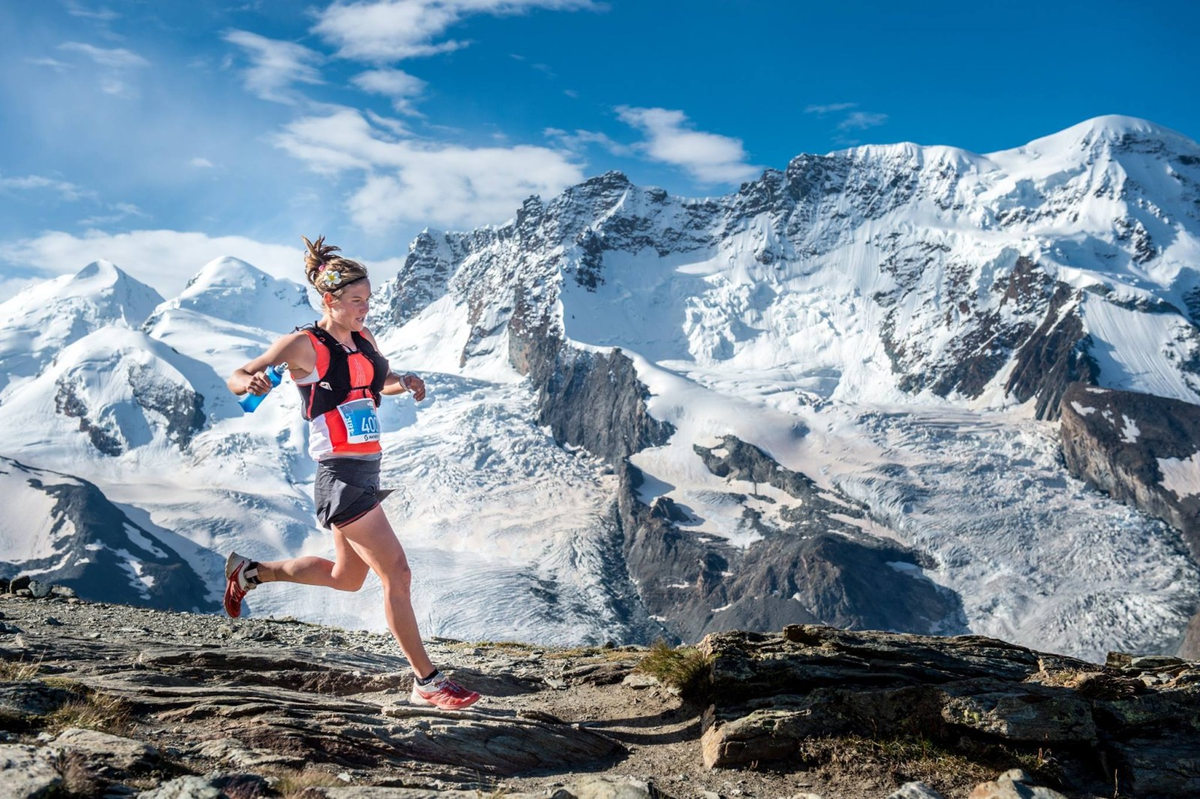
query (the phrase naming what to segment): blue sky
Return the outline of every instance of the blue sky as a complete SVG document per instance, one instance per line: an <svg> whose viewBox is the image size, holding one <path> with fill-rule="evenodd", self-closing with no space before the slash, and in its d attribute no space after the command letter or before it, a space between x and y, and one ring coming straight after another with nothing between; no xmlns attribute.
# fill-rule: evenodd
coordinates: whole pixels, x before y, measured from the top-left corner
<svg viewBox="0 0 1200 799"><path fill-rule="evenodd" d="M26 281L73 271L103 256L170 296L212 256L234 254L274 273L300 277L299 236L325 234L349 254L393 271L412 237L424 227L460 229L507 220L529 193L549 197L589 176L619 168L637 182L689 196L719 195L803 152L823 153L857 144L905 141L959 146L979 153L1011 148L1101 114L1130 114L1200 139L1197 41L1200 4L1177 2L896 2L773 0L372 0L162 3L149 0L43 0L0 3L0 32L9 49L0 79L0 219L9 291Z"/></svg>

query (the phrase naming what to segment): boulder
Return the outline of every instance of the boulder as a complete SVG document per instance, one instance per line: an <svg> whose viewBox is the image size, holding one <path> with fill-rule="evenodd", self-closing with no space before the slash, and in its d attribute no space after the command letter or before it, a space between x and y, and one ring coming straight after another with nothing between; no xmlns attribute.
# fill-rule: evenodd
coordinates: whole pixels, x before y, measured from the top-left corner
<svg viewBox="0 0 1200 799"><path fill-rule="evenodd" d="M83 756L90 770L105 776L117 776L151 768L158 762L158 750L152 745L136 740L89 729L70 728L64 731L54 740L53 745L65 752L75 752Z"/></svg>
<svg viewBox="0 0 1200 799"><path fill-rule="evenodd" d="M970 794L968 799L1067 799L1064 795L1052 789L1031 785L1032 779L1028 774L1018 768L1007 772L994 781L977 785Z"/></svg>
<svg viewBox="0 0 1200 799"><path fill-rule="evenodd" d="M53 763L53 754L48 750L25 745L0 744L0 780L4 787L3 795L12 799L39 799L52 796L58 793L63 783L63 778Z"/></svg>
<svg viewBox="0 0 1200 799"><path fill-rule="evenodd" d="M724 633L708 635L698 648L709 657L710 695L716 699L702 716L701 756L707 768L730 767L791 757L807 739L846 736L899 741L915 731L950 749L968 740L997 750L1035 752L1048 746L1080 774L1092 769L1096 754L1124 794L1183 797L1200 796L1200 665L1168 656L1111 653L1105 667L1030 650L979 636L937 638L800 625L786 628L782 635ZM1032 785L1026 777L1015 773L975 789L980 797L1058 797L1053 790Z"/></svg>
<svg viewBox="0 0 1200 799"><path fill-rule="evenodd" d="M196 776L185 776L165 782L152 789L138 793L138 799L226 799L221 788L214 784L209 778Z"/></svg>
<svg viewBox="0 0 1200 799"><path fill-rule="evenodd" d="M944 799L944 797L924 783L920 782L909 782L904 785L898 790L889 795L886 799Z"/></svg>

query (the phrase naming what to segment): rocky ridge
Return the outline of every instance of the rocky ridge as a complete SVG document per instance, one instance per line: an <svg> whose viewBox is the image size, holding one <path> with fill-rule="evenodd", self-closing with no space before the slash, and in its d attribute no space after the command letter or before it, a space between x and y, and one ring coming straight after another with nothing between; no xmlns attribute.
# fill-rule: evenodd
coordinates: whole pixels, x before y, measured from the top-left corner
<svg viewBox="0 0 1200 799"><path fill-rule="evenodd" d="M389 637L279 619L240 621L80 601L59 590L0 595L0 771L12 797L69 796L235 799L268 796L344 799L478 796L483 793L529 797L802 797L822 799L936 797L1098 797L1111 795L1114 778L1124 796L1192 796L1200 785L1195 704L1200 686L1200 666L1175 659L1114 654L1103 667L978 637L935 638L793 626L776 635L731 632L709 636L696 650L628 647L552 650L525 644L432 640L431 655L458 679L483 691L486 698L468 712L448 713L407 704L411 678Z"/></svg>

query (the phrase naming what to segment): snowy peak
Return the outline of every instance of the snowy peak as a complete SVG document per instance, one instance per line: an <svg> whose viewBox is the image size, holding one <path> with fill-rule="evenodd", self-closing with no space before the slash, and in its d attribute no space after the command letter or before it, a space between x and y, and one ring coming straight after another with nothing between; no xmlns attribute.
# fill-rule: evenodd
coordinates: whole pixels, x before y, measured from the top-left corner
<svg viewBox="0 0 1200 799"><path fill-rule="evenodd" d="M701 368L766 369L821 376L813 381L834 399L921 402L931 394L965 402L1005 406L1039 396L1038 413L1054 415L1065 383L1043 384L1052 374L1193 400L1200 398L1200 336L1179 309L1200 309L1200 157L1197 143L1141 120L1103 116L1015 150L983 156L959 148L903 143L796 157L784 172L768 170L730 196L689 200L635 185L616 171L586 181L549 200L530 198L506 226L421 236L389 291L388 325L399 329L432 310L441 297L461 308L469 325L459 367L478 354L495 353L510 322L592 346L618 346L656 361L689 362ZM1095 292L1085 321L1079 291Z"/></svg>
<svg viewBox="0 0 1200 799"><path fill-rule="evenodd" d="M294 326L293 319L303 320L312 315L312 307L304 287L290 280L275 278L244 261L231 257L222 257L209 262L190 280L185 289L178 297L164 304L155 315L169 308L187 309L218 319L245 324L252 324L274 330Z"/></svg>
<svg viewBox="0 0 1200 799"><path fill-rule="evenodd" d="M0 305L0 320L7 325L42 323L54 316L75 315L104 322L123 321L130 327L140 325L163 299L155 290L131 277L111 262L99 260L91 263L74 275L61 277L35 287Z"/></svg>
<svg viewBox="0 0 1200 799"><path fill-rule="evenodd" d="M58 350L98 329L111 325L133 327L140 326L162 299L156 291L134 279L109 261L94 261L75 275L61 277L29 289L0 306L0 403L10 387L35 376Z"/></svg>
<svg viewBox="0 0 1200 799"><path fill-rule="evenodd" d="M1168 148L1185 153L1200 150L1196 142L1177 132L1144 119L1118 115L1106 115L1090 119L1051 135L1042 137L1014 150L1002 151L991 155L998 156L1013 152L1020 152L1032 157L1039 157L1044 154L1058 154L1070 152L1093 153L1118 151L1122 149L1136 149L1151 143L1155 149Z"/></svg>

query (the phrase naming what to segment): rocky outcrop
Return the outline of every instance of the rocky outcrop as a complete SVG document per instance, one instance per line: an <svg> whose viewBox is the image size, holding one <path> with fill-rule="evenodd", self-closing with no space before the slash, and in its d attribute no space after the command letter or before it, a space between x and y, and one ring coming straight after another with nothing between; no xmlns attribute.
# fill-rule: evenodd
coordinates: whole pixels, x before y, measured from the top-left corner
<svg viewBox="0 0 1200 799"><path fill-rule="evenodd" d="M1195 796L1198 666L1169 658L1112 654L1103 667L978 637L936 638L794 626L777 635L730 632L708 636L694 656L703 703L679 698L679 674L653 664L664 652L633 647L556 650L527 645L430 640L426 645L438 665L486 696L468 712L443 712L407 703L411 675L390 637L278 619L239 620L101 604L52 595L44 601L0 596L0 757L5 797L296 797L311 799L462 799L482 795L571 799L659 799L674 796L778 796L934 799L968 795L993 799L1111 796L1116 772L1120 794L1150 798Z"/></svg>
<svg viewBox="0 0 1200 799"><path fill-rule="evenodd" d="M1105 667L1034 651L979 636L944 638L849 632L815 626L791 626L780 635L733 633L708 635L698 649L711 659L707 676L714 702L705 713L702 746L706 766L717 768L796 757L811 740L835 737L893 740L918 734L951 754L998 748L1053 756L1061 785L1077 790L1117 785L1121 795L1183 797L1200 792L1200 721L1193 710L1200 699L1200 665L1172 658L1110 654ZM1003 778L993 785L977 787L973 796L1030 795L1004 792Z"/></svg>
<svg viewBox="0 0 1200 799"><path fill-rule="evenodd" d="M711 631L737 629L769 630L795 623L820 623L857 628L880 628L915 632L954 631L964 629L960 599L921 576L922 556L905 546L863 533L854 523L867 515L858 503L833 491L821 491L807 476L784 468L755 446L726 435L718 448L693 447L713 475L776 488L796 499L779 509L780 526L765 524L750 507L743 510L747 521L762 537L744 549L688 530L686 513L662 498L651 508L640 502L634 489L622 495L621 516L626 532L626 561L649 613L667 620L672 633L684 641L694 641ZM641 473L627 466L633 489ZM882 593L890 598L885 604L877 600Z"/></svg>
<svg viewBox="0 0 1200 799"><path fill-rule="evenodd" d="M1072 473L1115 498L1165 521L1181 532L1195 556L1200 557L1200 406L1151 395L1072 384L1063 397L1061 405L1061 439L1066 466Z"/></svg>

